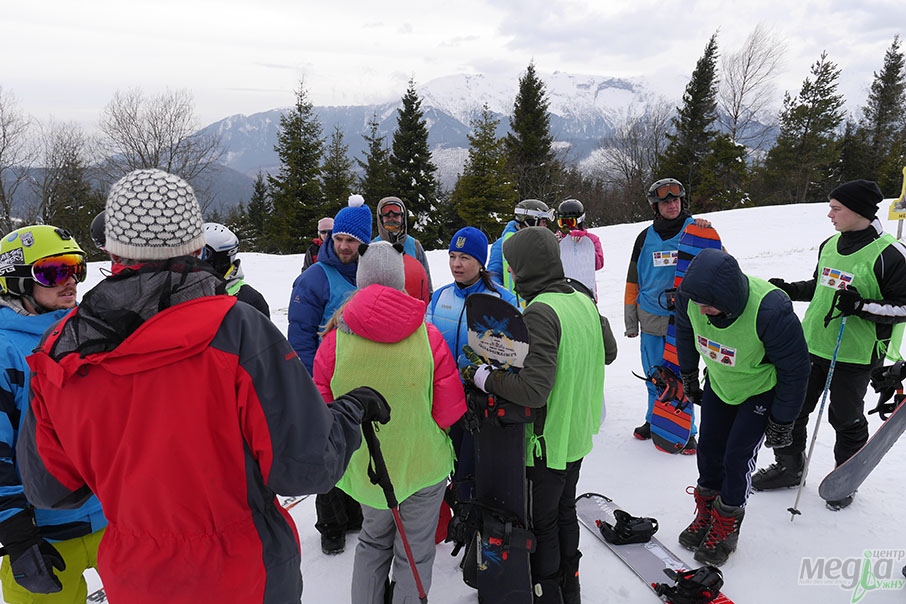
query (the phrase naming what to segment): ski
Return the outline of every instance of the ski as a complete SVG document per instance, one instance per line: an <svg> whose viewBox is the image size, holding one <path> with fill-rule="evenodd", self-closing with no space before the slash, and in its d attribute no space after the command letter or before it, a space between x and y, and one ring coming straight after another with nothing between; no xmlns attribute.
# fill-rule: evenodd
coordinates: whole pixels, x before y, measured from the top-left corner
<svg viewBox="0 0 906 604"><path fill-rule="evenodd" d="M670 312L662 365L649 369L648 378L654 381L658 388L659 396L655 402L651 424L652 441L658 449L671 454L683 453L691 433L692 425L691 404L685 396L681 384L676 348L675 315L672 298L667 303ZM673 296L680 285L690 262L703 249L721 249L722 245L719 235L712 227L700 227L691 222L683 231L679 240L674 281Z"/></svg>
<svg viewBox="0 0 906 604"><path fill-rule="evenodd" d="M279 503L285 510L289 510L308 498L310 495L306 494L301 496L288 496L286 497L278 496ZM94 604L108 601L104 588L100 587L86 596L86 604Z"/></svg>
<svg viewBox="0 0 906 604"><path fill-rule="evenodd" d="M584 493L576 498L576 509L579 522L612 552L618 557L651 589L653 594L664 602L670 602L667 595L661 595L663 584L671 576L664 571L683 571L691 569L686 563L656 538L652 537L645 542L616 545L607 541L601 531L601 523L616 524L615 512L622 509L608 497L595 493ZM724 593L718 593L711 602L715 604L735 604Z"/></svg>

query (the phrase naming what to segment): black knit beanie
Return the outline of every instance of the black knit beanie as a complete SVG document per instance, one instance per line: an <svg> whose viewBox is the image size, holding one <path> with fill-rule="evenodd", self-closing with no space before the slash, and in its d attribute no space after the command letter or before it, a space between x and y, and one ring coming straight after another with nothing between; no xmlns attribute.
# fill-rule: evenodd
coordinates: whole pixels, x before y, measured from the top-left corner
<svg viewBox="0 0 906 604"><path fill-rule="evenodd" d="M828 197L830 199L835 199L851 210L870 220L875 218L879 203L883 200L883 196L877 184L873 181L860 179L847 182L832 190Z"/></svg>

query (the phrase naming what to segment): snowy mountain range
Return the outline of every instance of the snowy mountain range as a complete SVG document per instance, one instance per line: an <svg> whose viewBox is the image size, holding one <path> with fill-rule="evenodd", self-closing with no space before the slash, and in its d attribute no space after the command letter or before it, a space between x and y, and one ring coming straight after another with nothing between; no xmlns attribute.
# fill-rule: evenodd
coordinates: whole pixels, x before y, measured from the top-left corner
<svg viewBox="0 0 906 604"><path fill-rule="evenodd" d="M416 87L429 131L429 142L442 186L452 187L467 157L469 144L470 121L479 115L484 104L500 119L499 137L508 132L510 115L518 89L518 76L507 78L491 78L481 74L458 74L435 79ZM622 79L603 76L555 73L538 75L545 84L551 118L551 130L557 145L569 160L580 162L587 159L612 129L620 113L630 107L638 111L659 98L641 79ZM223 143L225 173L238 172L230 175L230 187L222 187L221 204L229 206L249 198L257 172L275 172L279 166L279 160L274 150L282 114L291 108L276 108L251 115L235 115L206 126L201 133L218 133ZM388 147L397 124L397 109L401 107L402 89L399 100L383 104L346 106L315 106L314 110L320 121L326 141L338 126L352 158L364 159L366 145L363 135L368 134L370 120L376 115L379 125L379 133Z"/></svg>

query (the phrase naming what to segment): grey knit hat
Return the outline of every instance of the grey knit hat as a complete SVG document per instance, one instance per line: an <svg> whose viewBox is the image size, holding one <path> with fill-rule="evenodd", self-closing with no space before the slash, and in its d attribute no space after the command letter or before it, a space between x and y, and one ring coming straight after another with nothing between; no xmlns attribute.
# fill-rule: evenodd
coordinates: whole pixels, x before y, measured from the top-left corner
<svg viewBox="0 0 906 604"><path fill-rule="evenodd" d="M356 287L361 289L373 284L378 284L403 291L405 287L405 274L402 243L392 244L382 241L359 246L359 256L356 275Z"/></svg>
<svg viewBox="0 0 906 604"><path fill-rule="evenodd" d="M205 240L201 210L191 186L179 177L157 169L144 169L131 172L115 183L110 190L106 201L105 248L109 254L132 260L158 260L192 254L205 246Z"/></svg>

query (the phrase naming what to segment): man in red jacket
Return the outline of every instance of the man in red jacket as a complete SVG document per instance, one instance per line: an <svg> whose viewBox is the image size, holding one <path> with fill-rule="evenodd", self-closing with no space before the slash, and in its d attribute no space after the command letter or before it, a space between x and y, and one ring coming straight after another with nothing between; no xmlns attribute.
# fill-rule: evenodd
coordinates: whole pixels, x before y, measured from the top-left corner
<svg viewBox="0 0 906 604"><path fill-rule="evenodd" d="M112 256L112 274L86 295L80 305L47 333L41 346L29 359L34 400L21 428L17 450L24 487L29 501L42 508L76 507L94 492L100 499L110 524L99 548L98 568L110 601L134 604L218 602L281 603L300 600L302 589L298 536L291 518L277 503L275 494L296 495L326 491L336 483L360 443L360 422L389 420L389 408L381 395L370 388L356 388L327 406L288 341L263 314L225 294L224 280L197 256L205 244L200 208L191 187L179 177L157 170L136 170L112 186L106 203L105 250Z"/></svg>

